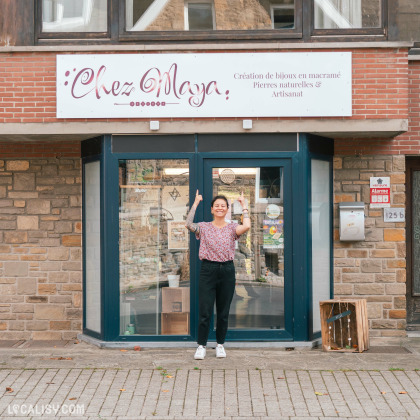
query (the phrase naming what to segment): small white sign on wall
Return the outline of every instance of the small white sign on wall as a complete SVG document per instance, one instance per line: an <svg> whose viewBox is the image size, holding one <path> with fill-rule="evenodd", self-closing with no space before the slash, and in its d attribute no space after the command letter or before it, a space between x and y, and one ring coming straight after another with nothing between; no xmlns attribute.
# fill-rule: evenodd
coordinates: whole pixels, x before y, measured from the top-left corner
<svg viewBox="0 0 420 420"><path fill-rule="evenodd" d="M384 222L405 222L405 208L384 208Z"/></svg>
<svg viewBox="0 0 420 420"><path fill-rule="evenodd" d="M332 117L352 115L352 52L294 52L290 53L221 53L157 54L74 54L57 56L57 118L146 118L243 117Z"/></svg>

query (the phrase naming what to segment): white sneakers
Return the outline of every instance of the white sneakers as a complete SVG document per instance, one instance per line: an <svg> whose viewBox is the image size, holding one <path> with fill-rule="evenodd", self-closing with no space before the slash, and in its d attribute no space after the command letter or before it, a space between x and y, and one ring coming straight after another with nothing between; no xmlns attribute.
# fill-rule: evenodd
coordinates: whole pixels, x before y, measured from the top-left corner
<svg viewBox="0 0 420 420"><path fill-rule="evenodd" d="M194 358L194 359L199 360L203 360L205 358L206 354L206 348L204 346L200 345L199 345L195 353Z"/></svg>
<svg viewBox="0 0 420 420"><path fill-rule="evenodd" d="M223 345L221 344L217 344L216 349L216 357L219 358L226 358L226 353Z"/></svg>
<svg viewBox="0 0 420 420"><path fill-rule="evenodd" d="M202 360L205 358L206 354L206 349L203 345L199 345L195 353L194 358L196 360ZM223 345L221 344L217 344L216 349L216 358L226 358L226 353Z"/></svg>

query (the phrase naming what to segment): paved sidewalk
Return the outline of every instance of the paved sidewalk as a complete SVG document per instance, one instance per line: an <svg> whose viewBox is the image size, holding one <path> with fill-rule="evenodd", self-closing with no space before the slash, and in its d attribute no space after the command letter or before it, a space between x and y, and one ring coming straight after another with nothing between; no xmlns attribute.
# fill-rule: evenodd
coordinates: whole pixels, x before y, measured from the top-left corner
<svg viewBox="0 0 420 420"><path fill-rule="evenodd" d="M205 361L193 361L194 349L149 349L123 351L99 349L86 343L25 343L7 348L0 348L0 419L40 418L75 419L264 419L391 419L420 419L420 338L407 340L399 346L376 348L362 354L323 353L319 350L245 349L227 348L228 359L215 359L214 349L209 349Z"/></svg>

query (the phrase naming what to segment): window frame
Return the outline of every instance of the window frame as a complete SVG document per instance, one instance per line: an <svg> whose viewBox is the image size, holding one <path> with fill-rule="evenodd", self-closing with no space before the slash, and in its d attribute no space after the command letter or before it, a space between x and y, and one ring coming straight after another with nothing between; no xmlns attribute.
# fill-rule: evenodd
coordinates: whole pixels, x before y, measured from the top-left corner
<svg viewBox="0 0 420 420"><path fill-rule="evenodd" d="M379 0L381 6L380 27L376 28L361 28L339 29L315 29L315 2L312 0L310 1L311 31L311 39L315 39L318 41L323 41L329 39L333 36L336 40L342 38L347 40L349 37L353 39L360 40L360 36L367 36L370 38L375 37L375 40L382 40L386 39L388 22L388 9L387 0Z"/></svg>
<svg viewBox="0 0 420 420"><path fill-rule="evenodd" d="M205 42L217 42L222 41L234 43L239 42L256 42L264 40L271 41L319 43L320 42L339 42L386 41L388 37L395 38L397 29L396 16L398 8L397 0L381 0L382 12L382 27L378 28L343 29L314 29L314 0L295 0L295 29L221 30L189 31L185 30L179 31L141 31L133 32L125 30L125 12L126 0L107 0L107 32L42 32L42 6L43 0L35 0L35 44L65 45L71 43L75 45L84 44L88 45L97 44L119 44L144 42L149 43L163 42L168 43L177 43L189 41L196 43ZM214 19L216 19L215 10L213 4ZM270 13L273 6L270 4Z"/></svg>
<svg viewBox="0 0 420 420"><path fill-rule="evenodd" d="M198 4L209 5L211 6L212 16L212 22L213 28L210 32L214 31L216 27L216 18L215 13L214 2L211 0L186 0L184 3L184 30L186 31L190 31L189 26L189 5L192 4ZM198 30L192 30L195 32Z"/></svg>
<svg viewBox="0 0 420 420"><path fill-rule="evenodd" d="M52 40L85 39L106 39L110 38L111 31L112 9L111 4L113 0L107 0L107 31L95 32L79 32L71 31L67 32L63 31L57 32L43 32L43 0L36 0L35 19L35 31L37 40Z"/></svg>
<svg viewBox="0 0 420 420"><path fill-rule="evenodd" d="M303 24L302 20L303 14L303 2L306 0L295 0L295 29L283 29L229 30L225 30L201 31L197 30L189 31L185 30L181 31L137 31L135 32L126 30L126 0L119 0L119 40L128 42L133 41L204 41L223 40L227 41L262 40L282 40L286 39L295 40L301 40L303 35ZM215 12L214 19L216 19ZM190 2L199 2L195 1Z"/></svg>

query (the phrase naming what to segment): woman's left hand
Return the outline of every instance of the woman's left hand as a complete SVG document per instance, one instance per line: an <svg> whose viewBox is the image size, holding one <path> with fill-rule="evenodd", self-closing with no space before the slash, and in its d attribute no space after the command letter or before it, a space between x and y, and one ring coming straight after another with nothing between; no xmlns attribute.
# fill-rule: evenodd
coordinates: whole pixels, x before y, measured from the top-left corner
<svg viewBox="0 0 420 420"><path fill-rule="evenodd" d="M243 209L245 205L245 200L244 196L243 191L242 191L240 196L238 198L237 200L241 205Z"/></svg>
<svg viewBox="0 0 420 420"><path fill-rule="evenodd" d="M251 223L249 215L249 209L245 214L245 217L243 216L242 224L237 224L236 229L236 234L239 236L246 232L250 229ZM243 190L237 200L241 205L243 210L244 208L245 210L245 200L243 192Z"/></svg>

